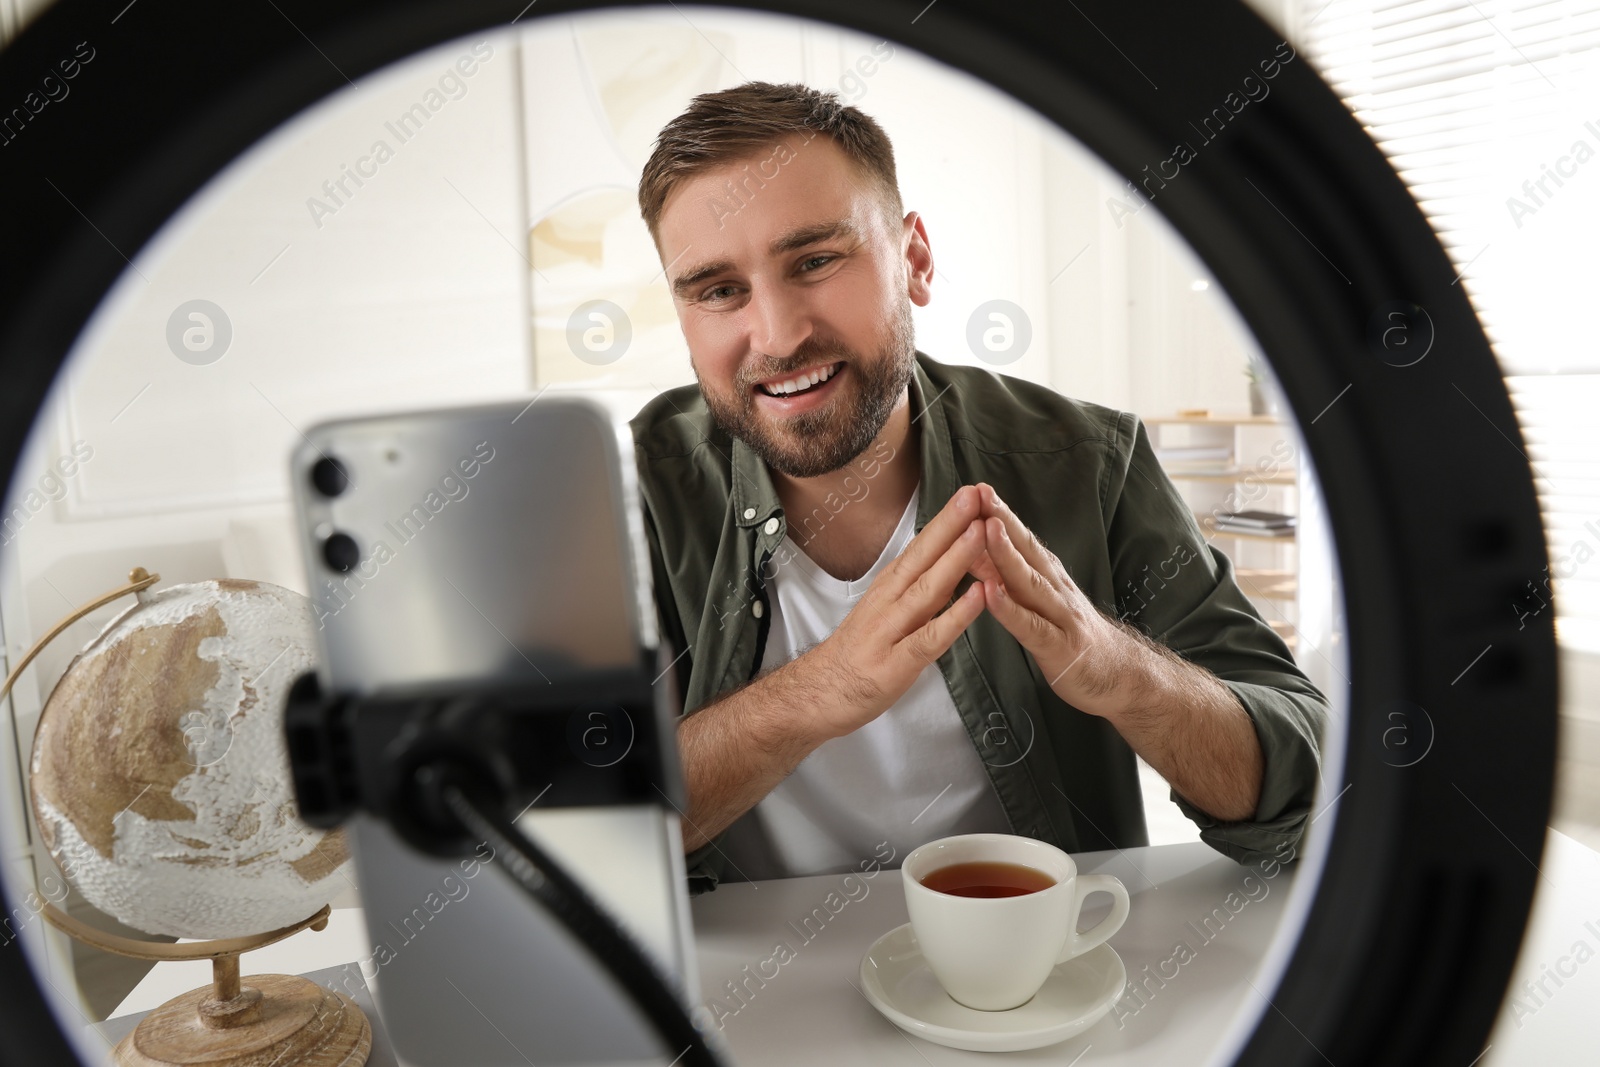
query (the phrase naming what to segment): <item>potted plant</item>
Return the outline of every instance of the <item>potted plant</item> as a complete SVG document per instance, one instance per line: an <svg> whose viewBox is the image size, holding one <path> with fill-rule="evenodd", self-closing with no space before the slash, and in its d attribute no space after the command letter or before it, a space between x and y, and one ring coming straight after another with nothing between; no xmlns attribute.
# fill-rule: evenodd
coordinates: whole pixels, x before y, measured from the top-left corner
<svg viewBox="0 0 1600 1067"><path fill-rule="evenodd" d="M1279 400L1274 381L1265 365L1252 357L1247 362L1243 372L1249 381L1250 410L1252 415L1268 415L1277 416L1280 412Z"/></svg>

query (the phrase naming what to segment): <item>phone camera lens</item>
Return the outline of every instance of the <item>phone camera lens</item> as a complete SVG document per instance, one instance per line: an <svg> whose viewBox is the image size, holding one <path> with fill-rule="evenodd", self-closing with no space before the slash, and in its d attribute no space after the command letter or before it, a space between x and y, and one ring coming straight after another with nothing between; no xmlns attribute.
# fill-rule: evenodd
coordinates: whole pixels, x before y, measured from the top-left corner
<svg viewBox="0 0 1600 1067"><path fill-rule="evenodd" d="M337 497L349 486L349 478L343 463L327 456L314 463L310 475L312 484L318 492L327 497Z"/></svg>
<svg viewBox="0 0 1600 1067"><path fill-rule="evenodd" d="M334 533L323 542L323 557L329 567L342 573L350 571L360 561L358 545L352 537L344 533Z"/></svg>

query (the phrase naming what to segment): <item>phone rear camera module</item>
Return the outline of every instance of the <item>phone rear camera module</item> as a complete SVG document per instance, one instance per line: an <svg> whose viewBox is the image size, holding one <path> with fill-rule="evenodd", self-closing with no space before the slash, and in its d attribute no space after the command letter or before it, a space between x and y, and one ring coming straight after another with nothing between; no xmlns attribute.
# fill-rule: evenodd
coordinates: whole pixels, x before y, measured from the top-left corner
<svg viewBox="0 0 1600 1067"><path fill-rule="evenodd" d="M325 561L330 568L341 573L348 572L360 562L359 548L355 540L346 533L334 533L323 542L322 553Z"/></svg>
<svg viewBox="0 0 1600 1067"><path fill-rule="evenodd" d="M315 463L311 469L310 476L313 487L325 497L337 497L349 486L349 476L343 464L338 460L328 457L324 457Z"/></svg>

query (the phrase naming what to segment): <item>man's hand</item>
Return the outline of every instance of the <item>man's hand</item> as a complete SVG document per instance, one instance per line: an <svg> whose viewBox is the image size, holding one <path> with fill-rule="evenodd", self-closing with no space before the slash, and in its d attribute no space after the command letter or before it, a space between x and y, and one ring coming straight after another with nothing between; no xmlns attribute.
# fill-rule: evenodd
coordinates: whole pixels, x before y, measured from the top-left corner
<svg viewBox="0 0 1600 1067"><path fill-rule="evenodd" d="M972 573L983 583L986 608L1032 655L1053 690L1062 700L1090 714L1111 717L1119 708L1130 682L1132 663L1144 651L1132 637L1103 615L1078 587L1055 554L1048 550L986 483L978 483L986 531L985 555L977 561Z"/></svg>
<svg viewBox="0 0 1600 1067"><path fill-rule="evenodd" d="M1187 800L1223 822L1252 818L1259 802L1265 759L1252 720L1233 692L1214 675L1103 615L1076 585L1063 566L986 483L980 483L986 554L974 562L973 573L983 583L985 607L1031 654L1057 696L1077 709L1109 719L1130 746Z"/></svg>
<svg viewBox="0 0 1600 1067"><path fill-rule="evenodd" d="M986 552L977 487L961 487L906 548L876 579L831 635L789 666L803 667L818 690L832 695L814 705L812 726L823 739L846 735L880 715L907 691L924 668L942 655L984 608L983 586L976 582L951 605L952 590Z"/></svg>
<svg viewBox="0 0 1600 1067"><path fill-rule="evenodd" d="M676 731L690 799L682 830L686 852L703 846L764 797L814 749L831 738L845 735L879 716L909 688L926 665L937 659L984 609L983 588L977 581L947 609L952 590L985 551L977 488L966 487L958 491L902 553L875 580L833 634L803 654L683 718Z"/></svg>

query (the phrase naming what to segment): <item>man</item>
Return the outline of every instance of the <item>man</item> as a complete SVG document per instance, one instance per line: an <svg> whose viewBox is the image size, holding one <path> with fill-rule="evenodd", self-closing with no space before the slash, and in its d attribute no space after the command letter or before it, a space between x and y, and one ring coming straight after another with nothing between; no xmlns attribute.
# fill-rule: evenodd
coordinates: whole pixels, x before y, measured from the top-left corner
<svg viewBox="0 0 1600 1067"><path fill-rule="evenodd" d="M1284 855L1301 838L1314 794L1326 703L1234 583L1230 561L1207 545L1191 513L1161 470L1138 418L984 370L942 364L915 350L910 305L930 302L934 263L923 219L902 211L889 139L871 118L805 86L754 83L702 96L664 129L640 180L639 201L662 261L699 385L664 392L631 420L664 639L672 645L685 713L677 730L689 793L683 828L694 892L721 881L840 871L899 858L918 843L954 833L992 831L1029 835L1074 852L1147 843L1135 751L1161 773L1207 843L1242 862Z"/></svg>

